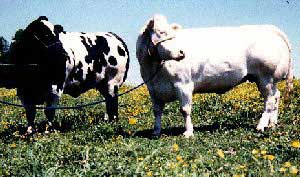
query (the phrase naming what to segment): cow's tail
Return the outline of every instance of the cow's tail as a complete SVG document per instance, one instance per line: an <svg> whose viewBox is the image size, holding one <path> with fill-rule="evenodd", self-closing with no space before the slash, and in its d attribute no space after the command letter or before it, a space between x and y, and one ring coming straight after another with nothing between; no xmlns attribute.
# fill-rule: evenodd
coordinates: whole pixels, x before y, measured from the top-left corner
<svg viewBox="0 0 300 177"><path fill-rule="evenodd" d="M128 48L126 44L121 37L120 37L116 34L112 32L108 32L113 35L120 41L121 41L121 42L124 47L128 57L127 59L126 66L126 70L124 74L123 81L124 83L126 79L128 74L130 59L129 52Z"/></svg>
<svg viewBox="0 0 300 177"><path fill-rule="evenodd" d="M286 79L286 86L284 94L284 102L287 108L289 104L289 99L293 89L293 65L291 55L290 53L288 67L288 71Z"/></svg>
<svg viewBox="0 0 300 177"><path fill-rule="evenodd" d="M281 31L281 30L274 26L273 29L282 39L286 44L288 48L289 52L288 70L287 72L286 81L286 86L284 94L284 102L286 106L284 107L288 107L289 103L289 99L293 89L293 63L291 55L291 52L292 48L290 43L285 33Z"/></svg>

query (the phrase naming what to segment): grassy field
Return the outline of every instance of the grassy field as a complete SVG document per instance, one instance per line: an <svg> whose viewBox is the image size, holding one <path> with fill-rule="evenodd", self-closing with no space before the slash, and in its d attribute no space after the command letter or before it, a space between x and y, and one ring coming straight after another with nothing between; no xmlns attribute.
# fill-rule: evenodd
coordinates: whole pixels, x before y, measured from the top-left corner
<svg viewBox="0 0 300 177"><path fill-rule="evenodd" d="M21 136L26 124L26 118L22 109L4 106L0 106L0 167L0 176L7 176L236 176L279 176L286 175L295 176L300 175L300 101L299 97L300 91L300 80L295 80L290 106L284 110L281 101L279 123L276 129L267 131L262 134L257 132L255 128L262 112L263 102L254 84L246 83L223 95L209 94L194 95L192 118L195 128L195 137L186 140L182 135L184 122L179 111L178 102L171 103L166 106L163 117L163 133L160 139L151 139L151 135L154 119L147 89L143 87L120 98L120 122L113 124L104 122L104 105L99 105L77 110L58 110L55 122L56 132L48 134L43 133L45 126L45 117L42 111L38 111L36 122L40 132L30 137ZM97 92L93 90L75 99L66 95L62 97L61 105L71 105L98 100L99 96ZM2 89L0 93L0 99L16 103L20 103L15 96L15 91ZM121 93L129 88L124 86ZM282 91L284 84L279 84Z"/></svg>

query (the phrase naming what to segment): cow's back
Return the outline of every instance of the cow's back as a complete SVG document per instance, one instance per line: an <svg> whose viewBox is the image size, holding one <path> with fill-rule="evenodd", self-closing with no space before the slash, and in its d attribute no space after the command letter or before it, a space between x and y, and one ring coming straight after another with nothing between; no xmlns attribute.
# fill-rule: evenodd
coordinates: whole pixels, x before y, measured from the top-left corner
<svg viewBox="0 0 300 177"><path fill-rule="evenodd" d="M68 54L69 58L66 63L67 75L65 79L65 84L64 93L67 93L73 96L77 96L91 88L100 87L101 84L111 82L119 86L125 81L127 73L129 61L129 53L126 45L118 36L113 33L104 33L64 33L60 35L60 39L62 42L64 48Z"/></svg>

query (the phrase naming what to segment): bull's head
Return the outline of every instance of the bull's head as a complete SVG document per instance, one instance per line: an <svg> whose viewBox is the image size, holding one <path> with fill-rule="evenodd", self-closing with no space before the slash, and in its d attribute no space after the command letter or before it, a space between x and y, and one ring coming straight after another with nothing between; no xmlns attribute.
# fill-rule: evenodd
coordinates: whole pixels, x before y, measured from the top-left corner
<svg viewBox="0 0 300 177"><path fill-rule="evenodd" d="M54 25L48 21L48 17L42 16L30 23L24 31L23 31L21 39L14 42L14 49L18 55L14 58L12 58L13 62L23 63L39 63L38 61L43 58L46 58L46 56L49 56L49 50L53 50L53 48L61 48L61 44L59 40L59 33L64 31L63 30L62 26L58 25Z"/></svg>
<svg viewBox="0 0 300 177"><path fill-rule="evenodd" d="M176 33L181 27L178 25L174 24L170 25L165 17L161 15L155 15L148 23L145 32L148 33L149 37L148 51L149 55L155 58L159 58L161 60L179 60L184 59L185 55L182 49L180 49L174 39L176 38Z"/></svg>

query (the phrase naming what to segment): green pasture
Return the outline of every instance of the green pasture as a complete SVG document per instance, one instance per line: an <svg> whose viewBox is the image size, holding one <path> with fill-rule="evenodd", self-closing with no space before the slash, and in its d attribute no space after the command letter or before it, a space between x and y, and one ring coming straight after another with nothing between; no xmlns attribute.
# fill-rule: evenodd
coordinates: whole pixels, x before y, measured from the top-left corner
<svg viewBox="0 0 300 177"><path fill-rule="evenodd" d="M256 126L262 113L263 103L254 84L248 83L242 84L224 95L210 94L194 95L192 118L195 127L194 138L187 139L182 136L184 129L184 122L178 107L178 102L171 103L166 106L163 116L163 129L161 137L157 139L151 137L154 119L147 89L144 87L121 97L119 109L120 119L118 123L109 123L104 120L105 114L105 108L104 104L89 107L78 110L58 110L54 124L57 131L45 135L45 117L42 111L38 111L36 120L38 132L32 136L26 137L22 135L25 130L26 122L24 109L0 105L0 176L236 176L295 176L300 175L300 85L300 80L294 80L294 91L291 96L289 105L280 105L279 123L276 129L270 129L263 133L256 132ZM69 106L102 99L94 89L77 98L73 98L65 94L59 104ZM16 103L21 103L15 96L15 90L0 89L0 99ZM120 92L127 90L131 86L123 86ZM280 90L284 91L284 83L279 84Z"/></svg>

